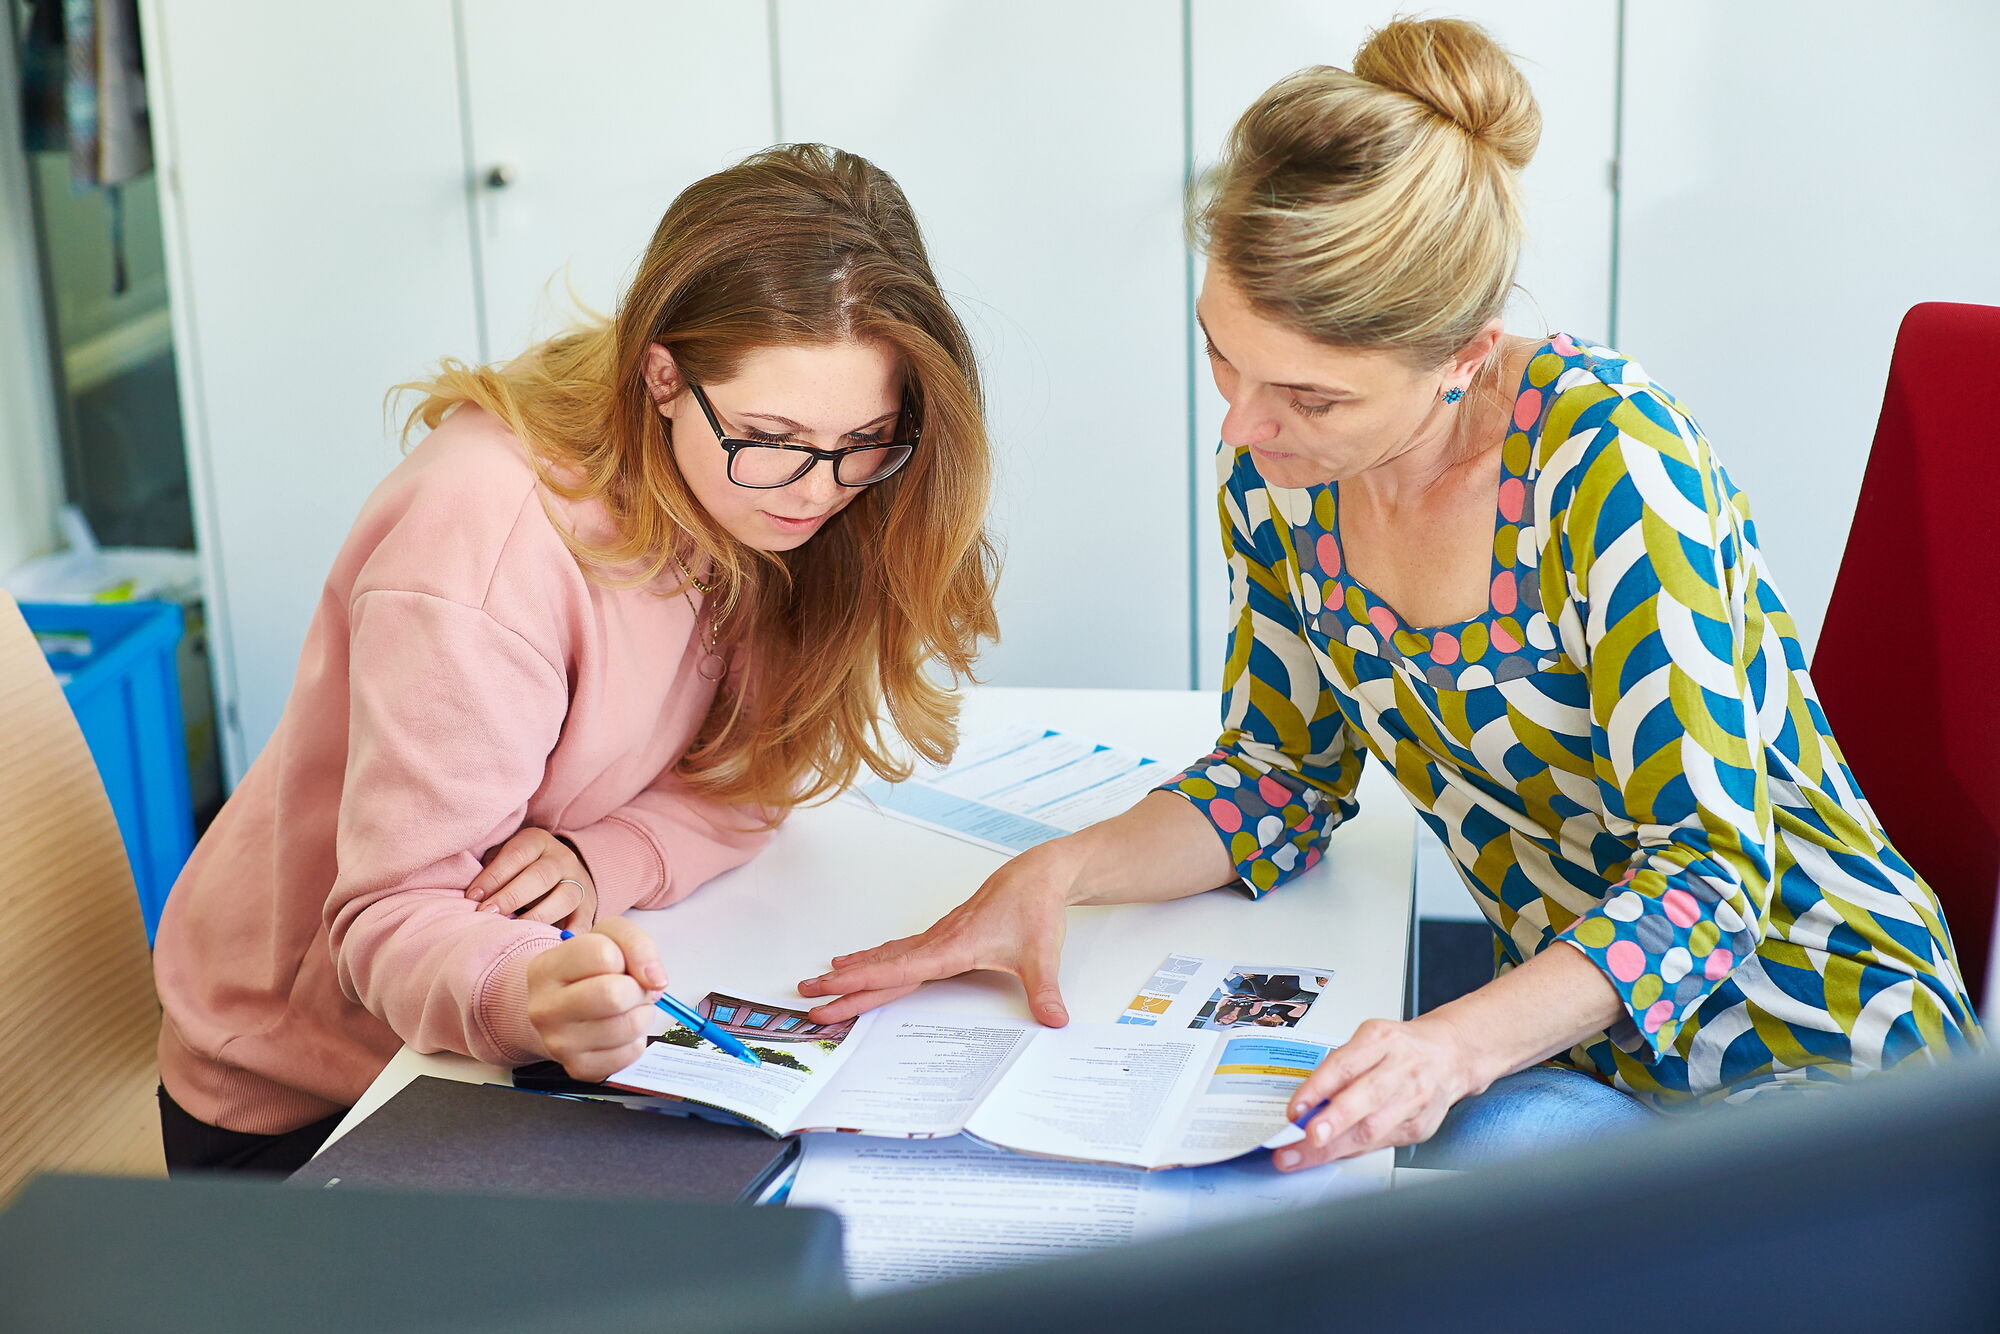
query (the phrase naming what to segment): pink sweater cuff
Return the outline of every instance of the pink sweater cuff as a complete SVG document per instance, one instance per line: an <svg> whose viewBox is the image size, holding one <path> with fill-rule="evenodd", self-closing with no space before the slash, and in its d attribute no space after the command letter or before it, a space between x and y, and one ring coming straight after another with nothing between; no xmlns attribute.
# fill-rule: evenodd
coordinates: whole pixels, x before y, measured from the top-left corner
<svg viewBox="0 0 2000 1334"><path fill-rule="evenodd" d="M629 822L613 815L579 830L563 831L563 836L572 842L582 856L597 891L597 921L605 921L658 896L667 886L667 871L662 856L651 837Z"/></svg>
<svg viewBox="0 0 2000 1334"><path fill-rule="evenodd" d="M477 1029L489 1050L470 1053L494 1064L513 1066L544 1059L549 1055L528 1016L528 990L526 974L531 961L544 950L558 943L557 939L536 935L508 949L488 972L477 993L474 1016Z"/></svg>

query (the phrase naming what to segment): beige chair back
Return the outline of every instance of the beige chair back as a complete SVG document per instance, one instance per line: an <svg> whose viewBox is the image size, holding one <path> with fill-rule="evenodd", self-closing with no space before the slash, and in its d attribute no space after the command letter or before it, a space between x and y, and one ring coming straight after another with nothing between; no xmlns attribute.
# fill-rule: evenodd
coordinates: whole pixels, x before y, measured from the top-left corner
<svg viewBox="0 0 2000 1334"><path fill-rule="evenodd" d="M90 753L44 656L12 599L0 593L0 1202L37 1169L159 1176L164 1170L156 1099L156 1041L160 1019L141 913L118 828Z"/></svg>

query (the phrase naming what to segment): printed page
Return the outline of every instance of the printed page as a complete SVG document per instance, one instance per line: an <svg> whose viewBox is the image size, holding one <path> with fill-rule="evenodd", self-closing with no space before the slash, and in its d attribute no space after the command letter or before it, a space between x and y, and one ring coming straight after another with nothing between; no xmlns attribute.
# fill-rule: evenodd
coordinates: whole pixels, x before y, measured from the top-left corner
<svg viewBox="0 0 2000 1334"><path fill-rule="evenodd" d="M866 802L882 812L999 851L1018 852L1127 810L1170 774L1160 762L1142 755L1041 727L1019 725L966 738L950 764L942 769L921 765L911 779L895 784L873 781L854 790L849 798Z"/></svg>
<svg viewBox="0 0 2000 1334"><path fill-rule="evenodd" d="M1168 956L1140 990L1118 1021L1125 1025L1246 1031L1296 1028L1305 1023L1330 989L1334 971L1329 967L1239 962L1236 956L1203 956L1175 953Z"/></svg>
<svg viewBox="0 0 2000 1334"><path fill-rule="evenodd" d="M1168 1147L1178 1148L1178 1131L1197 1089L1212 1078L1220 1036L1202 1032L1134 1029L1111 1023L1074 1023L1065 1028L1041 1030L967 1122L966 1129L983 1140L1024 1153L1150 1167L1163 1165Z"/></svg>
<svg viewBox="0 0 2000 1334"><path fill-rule="evenodd" d="M831 1209L842 1218L848 1279L857 1296L866 1296L1123 1244L1161 1234L1256 1219L1388 1185L1386 1164L1336 1165L1300 1173L1278 1174L1267 1157L1174 1173L1019 1156L965 1137L923 1141L884 1141L845 1136L808 1136L787 1203Z"/></svg>
<svg viewBox="0 0 2000 1334"><path fill-rule="evenodd" d="M729 1111L777 1136L791 1133L813 1096L825 1086L865 1038L876 1017L873 1013L834 1025L814 1025L803 1010L712 991L695 1008L751 1048L764 1062L755 1068L716 1048L677 1023L650 1041L640 1058L605 1082L633 1092L678 1097Z"/></svg>
<svg viewBox="0 0 2000 1334"><path fill-rule="evenodd" d="M958 1135L972 1111L1001 1078L1040 1028L1032 1020L970 1019L960 1015L891 1009L877 1012L866 1042L858 1046L836 1074L814 1097L799 1119L801 1129L856 1131L863 1134L923 1137Z"/></svg>
<svg viewBox="0 0 2000 1334"><path fill-rule="evenodd" d="M1252 1033L1221 1035L1224 1044L1177 1128L1165 1165L1194 1165L1222 1161L1270 1144L1277 1138L1298 1138L1286 1114L1291 1093L1335 1045L1297 1033L1281 1037Z"/></svg>

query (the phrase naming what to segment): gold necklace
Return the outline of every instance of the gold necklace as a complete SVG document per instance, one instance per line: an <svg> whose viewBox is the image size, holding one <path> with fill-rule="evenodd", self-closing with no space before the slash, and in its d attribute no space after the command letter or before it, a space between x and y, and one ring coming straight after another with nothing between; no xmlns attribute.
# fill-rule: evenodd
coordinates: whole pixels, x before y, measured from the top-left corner
<svg viewBox="0 0 2000 1334"><path fill-rule="evenodd" d="M712 594L718 585L703 583L693 575L691 571L679 557L677 553L669 553L687 583L705 594Z"/></svg>
<svg viewBox="0 0 2000 1334"><path fill-rule="evenodd" d="M721 625L726 618L726 611L711 617L708 627L706 653L697 666L698 674L705 680L720 683L726 675L728 663L718 651L719 633ZM687 586L704 593L706 599L715 592L720 584L705 584L698 580L676 554L670 553L686 582L683 591L698 624L701 610L696 607Z"/></svg>

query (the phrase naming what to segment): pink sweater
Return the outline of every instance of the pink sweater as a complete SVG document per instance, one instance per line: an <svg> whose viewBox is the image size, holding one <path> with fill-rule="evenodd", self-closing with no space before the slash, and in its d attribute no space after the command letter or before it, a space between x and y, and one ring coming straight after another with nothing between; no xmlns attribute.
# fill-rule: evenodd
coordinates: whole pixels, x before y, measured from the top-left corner
<svg viewBox="0 0 2000 1334"><path fill-rule="evenodd" d="M165 1015L158 1055L167 1091L194 1116L238 1132L283 1133L351 1105L402 1044L510 1065L546 1056L526 1015L526 966L558 939L553 927L478 913L463 895L487 851L527 825L571 838L592 872L602 917L669 904L754 854L767 839L742 812L693 796L671 773L709 707L716 687L700 677L690 601L649 588L613 591L586 579L543 505L588 537L605 532L601 508L557 502L537 482L518 439L490 414L461 409L412 452L371 495L337 558L310 626L287 708L273 736L192 856L165 905L154 960Z"/></svg>

